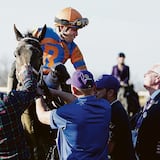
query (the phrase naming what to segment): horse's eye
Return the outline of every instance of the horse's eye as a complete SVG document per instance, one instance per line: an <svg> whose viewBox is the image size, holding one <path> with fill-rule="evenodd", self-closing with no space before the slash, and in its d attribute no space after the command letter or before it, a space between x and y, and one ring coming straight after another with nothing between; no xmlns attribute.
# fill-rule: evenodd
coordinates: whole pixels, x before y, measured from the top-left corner
<svg viewBox="0 0 160 160"><path fill-rule="evenodd" d="M21 54L20 49L17 53L18 56L22 55Z"/></svg>

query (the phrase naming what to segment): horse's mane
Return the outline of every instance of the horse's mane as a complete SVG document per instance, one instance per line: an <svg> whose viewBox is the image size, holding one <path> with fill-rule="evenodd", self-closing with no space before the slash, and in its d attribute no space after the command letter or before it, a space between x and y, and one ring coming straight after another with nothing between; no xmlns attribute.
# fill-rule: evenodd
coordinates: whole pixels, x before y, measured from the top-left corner
<svg viewBox="0 0 160 160"><path fill-rule="evenodd" d="M34 36L32 31L30 30L28 31L23 34L24 38L33 39L38 41L39 43L39 41L38 37Z"/></svg>
<svg viewBox="0 0 160 160"><path fill-rule="evenodd" d="M41 52L43 52L41 47L39 37L33 36L33 32L32 31L28 31L22 34L22 38L20 40L21 43L22 41L26 43L26 46L28 44L33 46L34 48L35 46L35 50L36 49L40 50L38 51L42 53L40 54L44 54Z"/></svg>

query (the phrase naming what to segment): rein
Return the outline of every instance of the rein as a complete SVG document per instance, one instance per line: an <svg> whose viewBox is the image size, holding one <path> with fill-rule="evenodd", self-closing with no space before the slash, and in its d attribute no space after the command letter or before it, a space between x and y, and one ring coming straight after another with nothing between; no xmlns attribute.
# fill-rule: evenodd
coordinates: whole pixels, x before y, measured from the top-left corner
<svg viewBox="0 0 160 160"><path fill-rule="evenodd" d="M45 94L44 100L47 105L47 106L50 110L55 109L56 109L61 106L64 105L64 102L58 97L51 96L53 95L51 94L49 89L45 81L44 81L43 66L42 64L39 71L39 83L38 81L39 85L38 83L39 87L43 90L44 96Z"/></svg>
<svg viewBox="0 0 160 160"><path fill-rule="evenodd" d="M50 110L54 109L58 108L57 107L53 105L52 100L53 102L53 98L49 90L49 89L44 80L43 70L43 66L42 64L38 73L39 77L39 79L38 86L42 89L45 96L43 99L47 105L47 106Z"/></svg>
<svg viewBox="0 0 160 160"><path fill-rule="evenodd" d="M40 72L41 71L37 71L34 67L31 66L32 69L34 74L37 76L39 76Z"/></svg>

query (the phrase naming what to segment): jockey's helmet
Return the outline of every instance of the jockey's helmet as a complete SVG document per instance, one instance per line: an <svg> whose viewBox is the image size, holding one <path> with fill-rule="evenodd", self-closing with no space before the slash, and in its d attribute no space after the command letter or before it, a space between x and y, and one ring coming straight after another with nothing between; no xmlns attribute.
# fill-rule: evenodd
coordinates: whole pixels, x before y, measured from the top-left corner
<svg viewBox="0 0 160 160"><path fill-rule="evenodd" d="M75 9L70 7L69 7L62 9L57 15L55 18L55 25L58 26L67 26L71 27L82 28L86 26L86 24L87 26L89 22L87 18L82 18L81 14Z"/></svg>

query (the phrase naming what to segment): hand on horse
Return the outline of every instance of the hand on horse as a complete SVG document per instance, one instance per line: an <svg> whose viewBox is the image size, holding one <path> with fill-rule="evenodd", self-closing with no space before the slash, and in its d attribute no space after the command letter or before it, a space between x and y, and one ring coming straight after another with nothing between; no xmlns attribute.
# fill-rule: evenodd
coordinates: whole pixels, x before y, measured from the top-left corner
<svg viewBox="0 0 160 160"><path fill-rule="evenodd" d="M52 94L51 94L49 89L44 80L43 81L42 77L38 83L37 88L37 97L35 98L38 98L42 96L43 96L43 98L49 109L53 109L58 108L51 102L56 101L54 102L59 103L59 99L58 101L57 97L53 97Z"/></svg>
<svg viewBox="0 0 160 160"><path fill-rule="evenodd" d="M46 83L43 78L41 78L38 83L37 85L37 89L38 87L40 92L42 92L39 94L47 96L47 98L52 99L52 95L51 95L48 87Z"/></svg>

